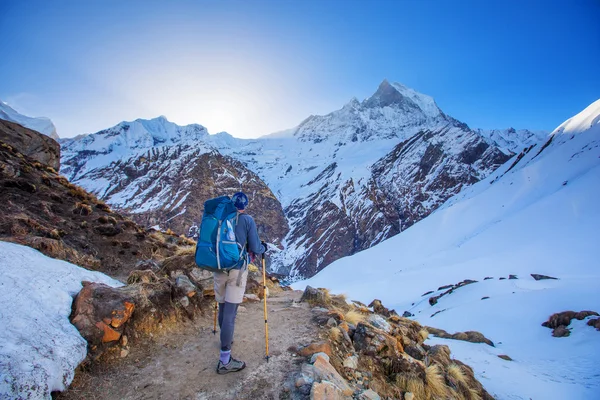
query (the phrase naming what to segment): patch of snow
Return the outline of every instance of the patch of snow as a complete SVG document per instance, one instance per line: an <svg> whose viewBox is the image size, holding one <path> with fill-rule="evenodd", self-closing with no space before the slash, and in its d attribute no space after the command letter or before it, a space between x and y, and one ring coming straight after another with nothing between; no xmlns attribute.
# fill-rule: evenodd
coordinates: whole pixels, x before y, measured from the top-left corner
<svg viewBox="0 0 600 400"><path fill-rule="evenodd" d="M70 263L46 257L37 251L28 247L0 241L0 302L3 306L0 315L3 327L0 331L0 398L50 399L51 391L64 391L73 379L75 369L87 354L87 343L69 320L73 298L82 288L81 281L101 282L114 287L121 286L121 282L115 280L101 273L87 270Z"/></svg>

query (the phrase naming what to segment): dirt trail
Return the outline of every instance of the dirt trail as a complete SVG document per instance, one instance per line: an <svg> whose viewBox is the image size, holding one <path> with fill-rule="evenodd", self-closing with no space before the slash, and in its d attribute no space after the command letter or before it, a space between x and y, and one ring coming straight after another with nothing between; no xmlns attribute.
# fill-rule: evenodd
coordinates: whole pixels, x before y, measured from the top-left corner
<svg viewBox="0 0 600 400"><path fill-rule="evenodd" d="M305 359L294 356L287 349L291 346L309 343L316 340L316 331L311 319L310 307L305 303L297 303L303 292L285 291L268 298L269 344L271 358L268 363L264 358L265 353L263 303L245 303L238 314L232 355L246 362L247 366L243 371L224 375L215 374L219 351L219 334L212 335L212 318L208 316L183 327L178 332L162 336L145 344L132 346L128 356L108 365L99 364L90 371L79 373L68 391L56 397L61 400L82 399L190 399L198 400L211 399L278 399L283 389L283 384Z"/></svg>

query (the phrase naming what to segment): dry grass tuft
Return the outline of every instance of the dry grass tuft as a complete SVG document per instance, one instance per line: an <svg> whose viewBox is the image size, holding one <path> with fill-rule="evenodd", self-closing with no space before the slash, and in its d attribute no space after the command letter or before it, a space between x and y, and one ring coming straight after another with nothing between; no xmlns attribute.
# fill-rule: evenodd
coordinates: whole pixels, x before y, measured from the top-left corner
<svg viewBox="0 0 600 400"><path fill-rule="evenodd" d="M165 235L161 232L155 231L156 232L152 232L149 236L159 242L164 244L165 242L166 244L166 239Z"/></svg>
<svg viewBox="0 0 600 400"><path fill-rule="evenodd" d="M467 378L463 370L460 365L454 364L452 364L448 366L447 371L448 375L453 378L455 382L468 387L467 382Z"/></svg>
<svg viewBox="0 0 600 400"><path fill-rule="evenodd" d="M343 338L343 335L339 327L332 327L329 331L329 336L333 341L338 342Z"/></svg>
<svg viewBox="0 0 600 400"><path fill-rule="evenodd" d="M248 265L248 269L250 273L251 272L255 273L259 271L259 268L255 265L251 263Z"/></svg>
<svg viewBox="0 0 600 400"><path fill-rule="evenodd" d="M422 344L428 338L429 334L429 332L425 329L420 329L418 333L418 340L419 338L418 344Z"/></svg>
<svg viewBox="0 0 600 400"><path fill-rule="evenodd" d="M400 322L401 320L399 316L397 315L391 315L388 319L389 322L396 323L396 324Z"/></svg>
<svg viewBox="0 0 600 400"><path fill-rule="evenodd" d="M473 388L470 388L469 390L470 400L481 400L482 398L478 390Z"/></svg>
<svg viewBox="0 0 600 400"><path fill-rule="evenodd" d="M194 255L196 250L195 247L185 246L187 247L179 247L176 252L175 255L179 256L190 255Z"/></svg>
<svg viewBox="0 0 600 400"><path fill-rule="evenodd" d="M81 215L83 216L87 216L91 214L93 212L92 207L87 204L83 202L77 202L72 210L73 214Z"/></svg>
<svg viewBox="0 0 600 400"><path fill-rule="evenodd" d="M427 393L425 385L423 381L417 375L410 373L405 374L398 374L396 378L396 384L400 387L402 391L406 392L410 392L414 394L415 399L427 399Z"/></svg>
<svg viewBox="0 0 600 400"><path fill-rule="evenodd" d="M50 166L46 166L45 168L47 172L54 173L52 174L57 174L57 172L54 168Z"/></svg>
<svg viewBox="0 0 600 400"><path fill-rule="evenodd" d="M133 284L141 282L142 283L148 283L157 282L161 279L151 270L133 270L129 275L127 279L127 284Z"/></svg>
<svg viewBox="0 0 600 400"><path fill-rule="evenodd" d="M354 310L350 310L344 315L345 321L353 325L357 325L358 323L363 322L366 320L366 315L360 312Z"/></svg>
<svg viewBox="0 0 600 400"><path fill-rule="evenodd" d="M426 379L427 389L430 394L435 398L448 398L448 388L446 384L444 376L441 369L436 363L426 368Z"/></svg>
<svg viewBox="0 0 600 400"><path fill-rule="evenodd" d="M89 196L89 193L87 192L82 188L78 186L71 184L67 181L66 185L69 189L69 193L74 197L78 198L82 200L86 200ZM62 181L59 182L63 183Z"/></svg>

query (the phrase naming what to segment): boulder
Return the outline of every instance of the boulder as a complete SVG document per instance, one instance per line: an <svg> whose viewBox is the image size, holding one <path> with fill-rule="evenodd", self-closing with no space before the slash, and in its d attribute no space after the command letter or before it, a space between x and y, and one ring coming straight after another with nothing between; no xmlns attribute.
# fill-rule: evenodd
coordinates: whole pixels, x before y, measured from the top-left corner
<svg viewBox="0 0 600 400"><path fill-rule="evenodd" d="M99 283L83 282L83 288L77 296L74 302L71 322L77 327L83 337L92 345L116 341L120 339L123 325L128 321L135 308L134 301L128 294L119 288L115 288Z"/></svg>
<svg viewBox="0 0 600 400"><path fill-rule="evenodd" d="M341 400L345 398L343 393L337 386L332 383L327 381L313 383L310 393L310 400Z"/></svg>
<svg viewBox="0 0 600 400"><path fill-rule="evenodd" d="M346 358L343 362L343 367L355 370L356 369L358 368L358 356L354 355Z"/></svg>
<svg viewBox="0 0 600 400"><path fill-rule="evenodd" d="M349 396L353 394L353 389L349 385L346 380L342 377L332 365L322 357L317 357L313 365L315 373L318 378L321 382L326 381L330 382L340 389L343 395Z"/></svg>
<svg viewBox="0 0 600 400"><path fill-rule="evenodd" d="M596 318L598 319L590 319L587 323L587 325L594 327L598 330L600 331L600 318Z"/></svg>
<svg viewBox="0 0 600 400"><path fill-rule="evenodd" d="M190 280L186 275L181 275L176 278L175 283L175 291L179 294L189 297L193 297L197 293L198 289Z"/></svg>
<svg viewBox="0 0 600 400"><path fill-rule="evenodd" d="M189 272L189 276L192 281L197 284L201 284L203 282L208 281L213 279L213 274L212 272L195 267L193 267Z"/></svg>
<svg viewBox="0 0 600 400"><path fill-rule="evenodd" d="M531 274L531 276L537 281L542 280L546 280L550 279L553 280L557 280L558 278L553 277L539 274Z"/></svg>
<svg viewBox="0 0 600 400"><path fill-rule="evenodd" d="M590 316L599 316L598 312L592 311L582 311L578 312L570 311L563 311L565 312L556 313L550 316L548 320L542 324L542 326L554 329L560 326L568 326L572 319L576 319L581 320Z"/></svg>
<svg viewBox="0 0 600 400"><path fill-rule="evenodd" d="M328 304L330 302L328 293L325 289L321 288L314 288L310 286L307 286L300 300L302 302L307 302L312 305L319 305L323 306Z"/></svg>
<svg viewBox="0 0 600 400"><path fill-rule="evenodd" d="M388 333L390 333L392 329L390 324L382 317L376 314L372 314L368 316L367 321L372 325Z"/></svg>
<svg viewBox="0 0 600 400"><path fill-rule="evenodd" d="M358 398L360 399L358 400L381 400L381 398L376 392L371 389L368 389L360 394Z"/></svg>
<svg viewBox="0 0 600 400"><path fill-rule="evenodd" d="M318 357L321 357L325 359L325 361L329 362L330 360L329 355L323 352L319 352L312 355L310 363L311 362L313 365L314 363Z"/></svg>
<svg viewBox="0 0 600 400"><path fill-rule="evenodd" d="M570 330L569 330L564 326L562 325L555 328L552 333L552 336L557 337L566 337L570 336Z"/></svg>
<svg viewBox="0 0 600 400"><path fill-rule="evenodd" d="M260 299L257 295L253 294L245 294L243 298L243 302L259 302L260 300ZM214 294L214 289L213 292Z"/></svg>
<svg viewBox="0 0 600 400"><path fill-rule="evenodd" d="M401 343L394 337L386 333L385 331L375 328L368 324L362 322L358 324L353 336L353 344L356 351L369 356L379 356L398 357L404 350Z"/></svg>
<svg viewBox="0 0 600 400"><path fill-rule="evenodd" d="M372 307L374 312L378 314L380 314L388 318L391 314L392 315L389 310L385 307L383 305L381 301L377 299L374 299L368 306L368 307Z"/></svg>

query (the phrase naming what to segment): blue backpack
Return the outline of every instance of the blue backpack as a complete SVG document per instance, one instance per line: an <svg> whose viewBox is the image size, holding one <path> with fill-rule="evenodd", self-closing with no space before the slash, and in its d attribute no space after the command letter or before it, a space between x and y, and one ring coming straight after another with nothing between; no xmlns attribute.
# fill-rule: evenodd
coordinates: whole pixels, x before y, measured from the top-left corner
<svg viewBox="0 0 600 400"><path fill-rule="evenodd" d="M233 269L241 269L246 265L247 257L247 252L245 246L243 247L236 242L235 229L238 217L238 211L231 199L227 196L220 197L208 200L204 204L204 212L201 224L195 255L195 261L199 268L214 272L222 271L227 272Z"/></svg>

